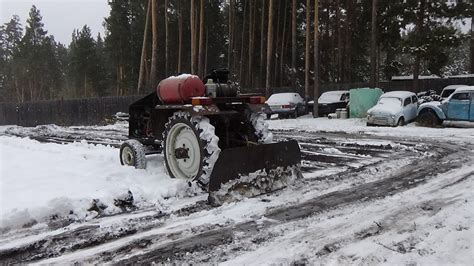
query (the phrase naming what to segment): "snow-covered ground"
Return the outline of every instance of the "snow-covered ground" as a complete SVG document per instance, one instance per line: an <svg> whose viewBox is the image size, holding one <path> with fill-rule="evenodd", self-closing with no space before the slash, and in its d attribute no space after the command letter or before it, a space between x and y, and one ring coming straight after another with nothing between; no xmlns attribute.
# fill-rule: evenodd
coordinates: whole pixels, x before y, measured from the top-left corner
<svg viewBox="0 0 474 266"><path fill-rule="evenodd" d="M402 127L366 127L366 119L330 119L323 117L314 119L309 115L295 119L269 120L270 129L277 130L294 130L312 132L324 131L329 132L360 133L369 134L380 136L419 138L438 138L444 141L448 141L467 142L474 143L474 123L470 122L444 122L445 128L435 128L419 127L414 122Z"/></svg>
<svg viewBox="0 0 474 266"><path fill-rule="evenodd" d="M474 125L467 123L455 125L463 127L424 128L411 124L404 127L366 127L364 119L333 120L306 116L298 119L269 120L270 128L279 132L278 137L296 136L315 141L304 143L321 149L304 151L309 155L344 160L356 158L360 161L348 161L346 168L327 161L332 170L319 169L304 174L307 180L292 188L270 195L228 203L216 208L202 207L183 215L207 197L182 180L170 179L166 173L161 155L154 155L148 161L147 170L141 170L120 166L117 148L80 141L68 144L42 143L32 139L1 135L6 132L27 135L39 130L52 130L50 134L89 134L87 132L111 130L118 136L127 131L123 124L104 127L43 127L38 129L0 127L0 134L0 262L6 258L1 253L13 248L28 247L31 243L83 227L100 225L100 233L113 235L135 222L143 228L131 235L75 252L53 254L50 259L39 263L69 264L76 261L95 262L106 252L118 255L112 261L119 262L159 248L181 238L185 239L214 228L234 228L236 232L232 242L206 252L211 259L201 260L204 255L198 252L187 254L183 261L199 263L212 262L232 265L289 264L296 262L315 264L455 264L472 265L474 256ZM343 193L396 174L400 171L407 171L407 175L417 172L416 161L431 160L431 150L417 152L417 145L430 145L434 150L438 142L465 149L461 156L444 159L442 165L461 164L448 172L410 181L421 183L412 188L377 199L367 200L363 198L315 213L285 222L271 211L293 207L315 199L323 200L332 193ZM339 147L325 147L316 139L323 132L335 132L333 137L329 134L324 136L345 148L344 144L356 145L388 146L392 149L407 150L408 157L403 158L403 152L382 154L378 157L364 154L351 154ZM138 211L128 214L114 205L114 200L123 197L128 191L132 191ZM249 233L259 237L263 233L262 241L249 241L244 229L240 232L238 227L250 222L268 226ZM72 223L59 228L50 227L50 219L56 215L69 217ZM152 242L142 250L120 253L128 245L136 247L136 242L144 239ZM99 217L97 211L87 211L94 199L108 206ZM142 219L163 213L170 217L147 225ZM414 146L398 144L409 140Z"/></svg>
<svg viewBox="0 0 474 266"><path fill-rule="evenodd" d="M176 179L170 179L164 170L161 156L156 155L150 160L146 170L137 170L131 167L120 166L117 149L101 145L89 144L83 141L65 145L49 143L43 143L25 138L0 136L0 171L1 175L0 228L7 227L20 227L29 221L44 222L49 215L70 213L77 219L88 219L87 215L95 215L87 212L84 208L91 204L93 199L99 199L108 206L105 212L118 212L118 208L114 206L113 200L130 191L133 193L136 204L158 204L166 198L181 197L190 191L185 181Z"/></svg>

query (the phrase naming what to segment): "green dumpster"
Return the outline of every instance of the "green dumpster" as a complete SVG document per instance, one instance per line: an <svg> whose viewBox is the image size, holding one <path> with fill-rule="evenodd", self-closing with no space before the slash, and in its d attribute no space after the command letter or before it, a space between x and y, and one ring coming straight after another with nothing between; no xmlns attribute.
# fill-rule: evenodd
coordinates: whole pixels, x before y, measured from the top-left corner
<svg viewBox="0 0 474 266"><path fill-rule="evenodd" d="M378 100L383 93L382 89L376 88L359 88L355 89L350 89L350 118L365 118L367 115L367 111L376 104Z"/></svg>

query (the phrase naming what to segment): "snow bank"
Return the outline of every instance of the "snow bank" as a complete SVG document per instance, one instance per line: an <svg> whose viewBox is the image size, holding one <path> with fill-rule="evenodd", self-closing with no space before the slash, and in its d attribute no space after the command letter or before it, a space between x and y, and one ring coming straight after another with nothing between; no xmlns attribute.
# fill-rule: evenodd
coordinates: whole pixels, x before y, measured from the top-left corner
<svg viewBox="0 0 474 266"><path fill-rule="evenodd" d="M100 145L94 145L84 142L62 145L49 143L44 144L28 139L0 136L0 171L1 175L0 184L1 195L0 200L0 229L21 227L26 224L34 224L48 221L51 216L64 217L71 219L86 219L95 214L87 211L93 199L98 199L108 206L105 213L113 213L121 210L113 205L114 199L131 190L136 206L145 206L152 205L171 197L183 197L190 192L186 181L182 180L170 179L164 170L162 157L157 155L149 158L147 170L138 170L120 165L118 149Z"/></svg>

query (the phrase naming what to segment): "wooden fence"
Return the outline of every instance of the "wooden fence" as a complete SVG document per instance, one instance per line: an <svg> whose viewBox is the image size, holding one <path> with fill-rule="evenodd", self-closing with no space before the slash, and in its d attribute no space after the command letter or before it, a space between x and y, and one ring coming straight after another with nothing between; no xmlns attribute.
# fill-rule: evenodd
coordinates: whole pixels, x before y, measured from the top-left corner
<svg viewBox="0 0 474 266"><path fill-rule="evenodd" d="M107 117L111 117L118 112L128 112L128 106L143 96L126 96L124 97L112 97L84 99L62 100L49 101L27 102L19 104L13 103L0 103L0 125L10 125L35 126L45 124L54 124L67 126L72 125L94 125L105 124Z"/></svg>

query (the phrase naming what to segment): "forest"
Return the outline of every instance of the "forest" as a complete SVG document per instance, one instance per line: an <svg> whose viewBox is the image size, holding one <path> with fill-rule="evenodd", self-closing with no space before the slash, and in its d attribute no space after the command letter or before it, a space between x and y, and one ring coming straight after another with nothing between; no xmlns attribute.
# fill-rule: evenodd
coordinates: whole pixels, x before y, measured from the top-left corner
<svg viewBox="0 0 474 266"><path fill-rule="evenodd" d="M318 93L320 84L367 82L373 87L377 87L379 81L388 80L397 75L413 75L413 91L417 91L418 76L434 74L440 76L474 73L474 44L473 31L462 32L459 26L474 15L472 1L421 0L158 0L109 0L110 13L103 23L105 35L92 36L89 26L71 30L72 39L69 44L58 43L44 26L40 9L32 5L26 25L21 25L19 16L13 15L9 21L0 27L0 102L15 102L144 94L152 90L161 79L181 73L190 73L202 76L214 68L229 68L232 81L249 91L255 90L264 91L277 87L304 88L305 98Z"/></svg>

